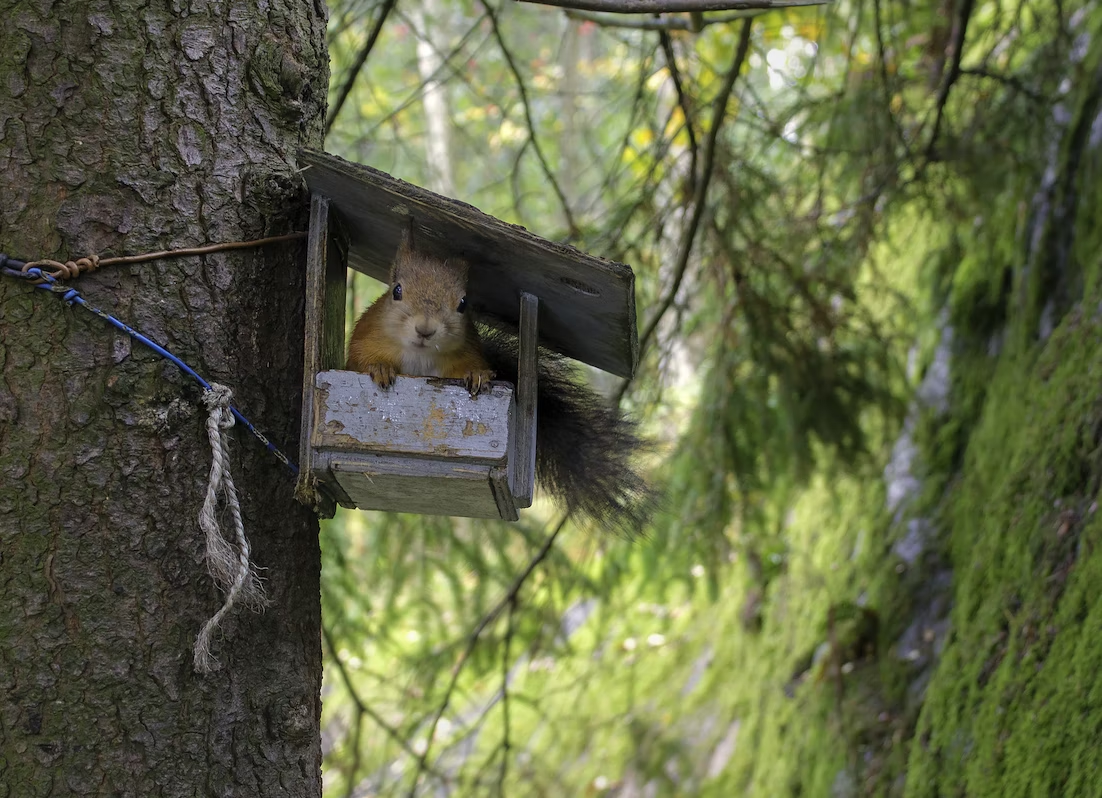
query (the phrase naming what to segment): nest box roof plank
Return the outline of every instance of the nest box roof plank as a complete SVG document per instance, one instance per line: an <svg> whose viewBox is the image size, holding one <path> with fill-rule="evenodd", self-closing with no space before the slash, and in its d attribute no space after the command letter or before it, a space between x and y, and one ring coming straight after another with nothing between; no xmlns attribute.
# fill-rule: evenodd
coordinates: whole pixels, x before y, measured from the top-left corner
<svg viewBox="0 0 1102 798"><path fill-rule="evenodd" d="M469 205L412 185L372 168L319 151L300 150L299 157L310 191L328 197L349 237L349 266L387 283L389 268L411 214L416 222L416 246L441 257L460 256L470 260L469 301L482 318L515 326L518 322L521 291L531 293L540 299L539 326L540 345L625 378L633 375L639 359L634 296L634 274L628 266L586 254L570 246L552 242L490 216Z"/></svg>

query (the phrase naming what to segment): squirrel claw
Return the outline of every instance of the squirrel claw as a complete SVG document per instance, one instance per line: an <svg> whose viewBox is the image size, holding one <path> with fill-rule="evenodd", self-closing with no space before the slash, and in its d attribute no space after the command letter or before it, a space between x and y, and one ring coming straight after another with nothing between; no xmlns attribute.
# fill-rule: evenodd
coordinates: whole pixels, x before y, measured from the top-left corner
<svg viewBox="0 0 1102 798"><path fill-rule="evenodd" d="M486 392L489 388L489 383L495 375L494 371L486 370L474 370L466 373L463 379L469 391L472 398L481 393Z"/></svg>
<svg viewBox="0 0 1102 798"><path fill-rule="evenodd" d="M392 385L396 377L396 371L392 366L381 363L372 363L364 367L363 370L380 388L387 389Z"/></svg>

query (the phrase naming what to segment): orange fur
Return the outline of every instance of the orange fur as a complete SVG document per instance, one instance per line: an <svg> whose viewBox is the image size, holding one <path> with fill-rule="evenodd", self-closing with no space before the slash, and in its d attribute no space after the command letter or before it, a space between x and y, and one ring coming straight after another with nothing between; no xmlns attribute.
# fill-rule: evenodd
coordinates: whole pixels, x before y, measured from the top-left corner
<svg viewBox="0 0 1102 798"><path fill-rule="evenodd" d="M501 331L487 331L484 342L467 314L458 310L466 295L467 263L455 258L444 259L414 250L408 233L394 261L388 290L366 310L356 324L349 345L347 368L369 374L377 384L386 389L398 374L464 379L473 397L498 371L506 382L518 382L519 340ZM540 483L562 501L568 512L588 516L601 525L634 534L650 523L656 506L655 496L630 461L643 444L634 424L574 377L563 359L544 351L538 360L537 403L537 470ZM394 299L394 288L401 285L401 300Z"/></svg>
<svg viewBox="0 0 1102 798"><path fill-rule="evenodd" d="M466 295L467 263L458 259L442 259L414 250L408 233L400 247L393 267L388 290L366 309L356 324L349 343L347 369L367 373L382 387L388 387L397 374L464 379L472 393L477 393L494 375L482 352L481 340L468 315L458 310ZM401 299L394 299L395 286L401 286Z"/></svg>

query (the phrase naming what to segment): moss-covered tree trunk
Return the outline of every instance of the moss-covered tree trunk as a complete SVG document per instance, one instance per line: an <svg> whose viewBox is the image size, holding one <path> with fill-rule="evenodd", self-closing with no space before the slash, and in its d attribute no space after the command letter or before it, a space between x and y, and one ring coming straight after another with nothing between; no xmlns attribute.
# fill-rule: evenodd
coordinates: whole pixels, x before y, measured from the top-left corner
<svg viewBox="0 0 1102 798"><path fill-rule="evenodd" d="M198 389L175 368L94 316L14 279L0 277L0 796L93 795L142 796L319 796L319 558L315 520L292 500L293 482L282 466L240 427L233 430L232 465L255 562L262 567L271 604L262 616L239 610L230 615L213 649L223 668L205 677L192 671L192 643L223 600L206 571L198 519L211 459ZM0 251L22 258L120 255L304 230L306 200L293 160L296 146L319 143L327 77L323 9L319 2L30 1L2 4L0 23ZM290 453L297 450L302 340L302 243L296 241L259 250L101 269L74 282L83 295L168 346L208 379L232 387L238 407Z"/></svg>

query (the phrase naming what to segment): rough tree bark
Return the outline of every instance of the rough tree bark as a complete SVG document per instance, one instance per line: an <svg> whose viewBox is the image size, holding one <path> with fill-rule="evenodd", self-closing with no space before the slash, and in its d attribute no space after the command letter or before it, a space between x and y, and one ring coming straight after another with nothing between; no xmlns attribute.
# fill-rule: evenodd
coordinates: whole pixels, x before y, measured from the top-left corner
<svg viewBox="0 0 1102 798"><path fill-rule="evenodd" d="M198 389L166 362L84 311L68 308L42 290L0 276L0 796L92 794L125 796L320 795L320 654L319 557L315 519L292 500L293 482L282 466L239 427L233 431L233 467L249 536L272 603L264 614L234 611L214 647L223 669L207 677L193 673L191 648L197 632L223 601L206 572L197 518L211 463ZM328 72L322 3L143 0L8 1L0 14L0 251L22 258L126 254L305 230L307 201L293 161L297 145L319 146ZM232 387L239 407L289 453L297 452L302 340L302 242L251 251L103 269L81 277L73 287L172 349L206 377Z"/></svg>

